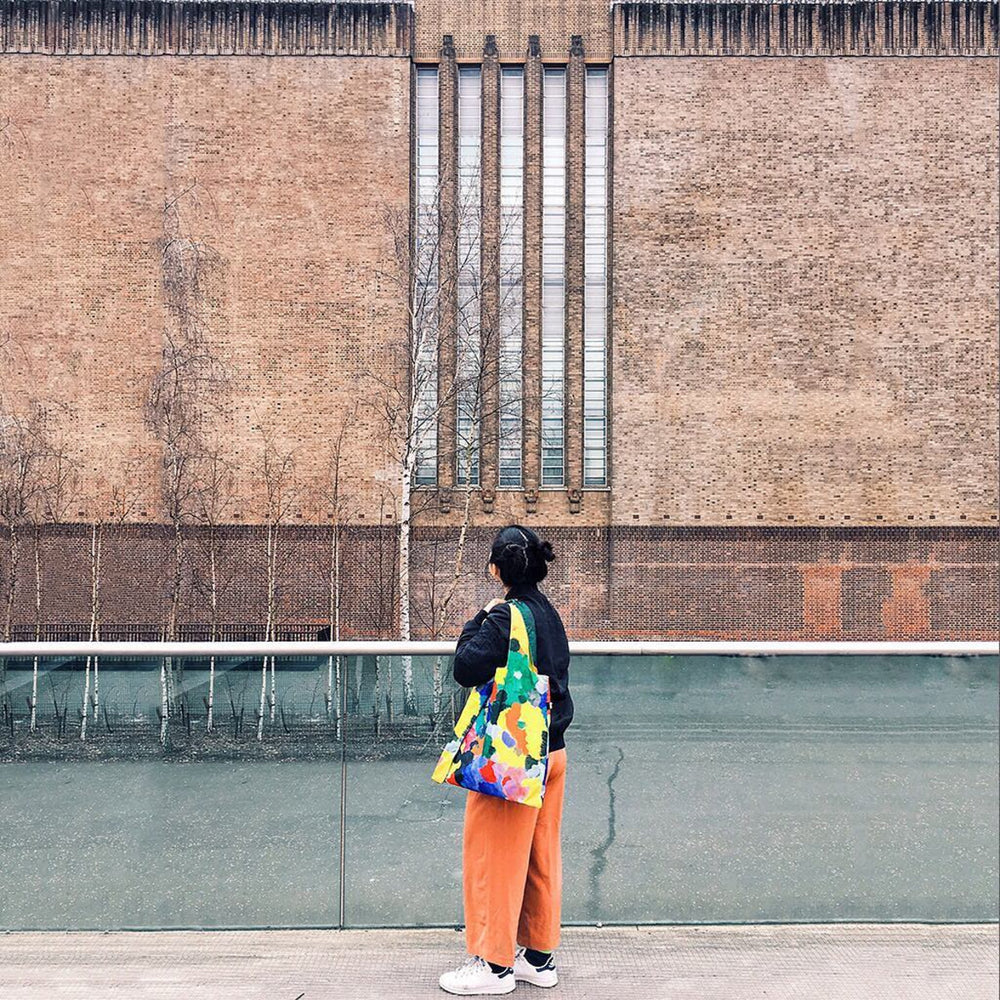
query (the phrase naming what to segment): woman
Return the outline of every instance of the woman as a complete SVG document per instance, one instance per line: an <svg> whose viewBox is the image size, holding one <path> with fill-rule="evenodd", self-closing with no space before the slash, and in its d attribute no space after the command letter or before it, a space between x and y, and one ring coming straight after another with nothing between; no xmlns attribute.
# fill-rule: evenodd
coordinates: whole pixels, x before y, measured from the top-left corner
<svg viewBox="0 0 1000 1000"><path fill-rule="evenodd" d="M452 665L455 680L465 688L485 684L506 661L510 638L510 606L504 601L516 597L533 613L536 635L535 668L549 677L551 708L545 797L540 809L471 790L466 795L463 839L463 893L468 961L458 969L442 974L439 985L448 992L463 995L508 993L521 981L548 987L558 983L553 953L560 939L562 875L560 837L566 766L565 731L573 716L573 703L568 688L569 646L560 615L538 587L555 555L550 545L525 526L509 525L496 534L486 571L501 587L505 596L492 599L463 627Z"/></svg>

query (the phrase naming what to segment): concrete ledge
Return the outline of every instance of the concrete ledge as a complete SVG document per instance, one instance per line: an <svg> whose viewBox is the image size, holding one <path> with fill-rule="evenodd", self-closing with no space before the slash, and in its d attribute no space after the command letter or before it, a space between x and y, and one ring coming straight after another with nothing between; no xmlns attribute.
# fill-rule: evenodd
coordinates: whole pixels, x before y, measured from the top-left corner
<svg viewBox="0 0 1000 1000"><path fill-rule="evenodd" d="M869 1000L876 996L899 1000L996 1000L1000 978L997 924L861 924L797 925L566 927L556 955L561 981L550 995L565 1000L730 1000ZM6 1000L81 1000L205 998L212 1000L402 1000L447 997L437 984L439 974L466 958L462 931L421 928L417 930L343 930L84 932L13 932L0 935L0 995ZM538 988L521 983L515 993L543 996Z"/></svg>

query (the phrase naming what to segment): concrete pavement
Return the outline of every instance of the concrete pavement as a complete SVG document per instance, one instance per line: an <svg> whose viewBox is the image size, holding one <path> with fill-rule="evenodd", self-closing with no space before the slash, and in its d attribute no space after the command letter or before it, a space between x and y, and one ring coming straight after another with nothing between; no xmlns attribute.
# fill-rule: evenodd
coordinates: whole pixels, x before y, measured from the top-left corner
<svg viewBox="0 0 1000 1000"><path fill-rule="evenodd" d="M550 991L519 983L515 994L566 1000L848 1000L997 1000L999 980L997 924L881 924L757 925L566 927L556 956L561 982ZM441 1000L448 996L437 984L439 973L465 960L463 932L452 929L342 930L67 932L13 932L0 935L0 997L7 1000L394 1000Z"/></svg>

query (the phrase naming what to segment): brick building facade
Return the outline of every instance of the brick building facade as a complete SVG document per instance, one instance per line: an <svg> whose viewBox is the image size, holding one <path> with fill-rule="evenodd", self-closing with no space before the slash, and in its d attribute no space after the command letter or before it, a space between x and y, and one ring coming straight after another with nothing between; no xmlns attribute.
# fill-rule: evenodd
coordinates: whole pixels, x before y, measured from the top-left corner
<svg viewBox="0 0 1000 1000"><path fill-rule="evenodd" d="M413 498L412 635L449 634L492 590L481 569L492 532L510 520L532 525L557 547L548 584L574 638L994 638L998 631L998 36L997 2L697 3L515 2L311 3L0 0L0 407L6 420L38 411L47 448L59 443L76 476L63 488L50 460L36 462L38 485L19 521L11 620L16 637L81 635L90 616L92 522L103 518L102 634L157 635L170 616L175 539L170 456L203 460L213 447L233 469L216 521L221 564L217 619L236 635L265 619L270 551L281 635L308 634L328 620L333 525L339 525L342 636L395 636L400 411L414 386L412 273L420 268L421 219L434 218L428 285L438 306L423 390L441 403ZM193 637L206 631L206 525L185 517L177 627ZM149 421L150 389L168 366L192 376L166 424ZM466 412L448 375L479 349L485 354L482 406ZM459 586L440 624L462 523L470 525ZM183 416L195 414L199 452L187 448ZM6 595L12 552L6 527L0 559ZM43 597L36 611L35 523ZM205 358L217 359L227 377L209 378Z"/></svg>

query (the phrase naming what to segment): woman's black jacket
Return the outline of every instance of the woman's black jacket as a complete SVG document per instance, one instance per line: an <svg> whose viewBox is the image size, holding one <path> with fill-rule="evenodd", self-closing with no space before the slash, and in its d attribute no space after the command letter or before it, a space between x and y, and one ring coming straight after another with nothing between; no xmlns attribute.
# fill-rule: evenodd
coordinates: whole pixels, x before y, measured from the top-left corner
<svg viewBox="0 0 1000 1000"><path fill-rule="evenodd" d="M551 707L548 750L553 751L565 747L564 734L573 717L574 707L568 684L568 672L570 657L567 636L559 613L535 584L521 584L507 589L506 599L515 598L527 605L533 614L536 632L537 659L535 665L537 672L549 676ZM454 679L464 687L476 687L491 679L497 669L506 662L510 638L510 606L502 602L487 612L482 609L464 625L456 646L453 667Z"/></svg>

